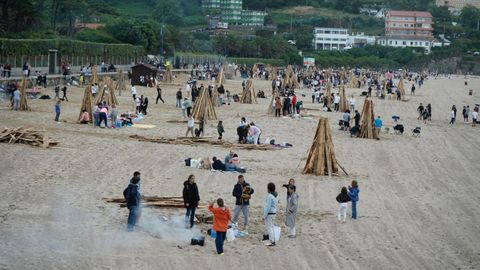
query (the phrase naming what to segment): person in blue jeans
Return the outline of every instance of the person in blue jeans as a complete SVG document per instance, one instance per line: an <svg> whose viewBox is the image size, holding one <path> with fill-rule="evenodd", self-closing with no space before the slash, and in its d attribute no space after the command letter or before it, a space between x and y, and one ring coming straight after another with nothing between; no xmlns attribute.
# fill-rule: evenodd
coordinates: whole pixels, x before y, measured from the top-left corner
<svg viewBox="0 0 480 270"><path fill-rule="evenodd" d="M140 172L134 172L134 175L129 184L127 188L123 192L126 203L129 210L129 214L127 222L127 231L132 232L140 216L140 206L141 196L139 188L140 186L139 181L140 183Z"/></svg>
<svg viewBox="0 0 480 270"><path fill-rule="evenodd" d="M195 177L192 173L188 178L189 179L182 184L184 185L183 192L183 197L184 203L186 210L186 216L185 216L187 223L189 219L189 222L190 227L191 229L194 225L195 212L200 200L198 188L195 182Z"/></svg>
<svg viewBox="0 0 480 270"><path fill-rule="evenodd" d="M348 194L351 199L352 203L352 219L357 219L357 211L356 207L357 203L359 200L359 194L360 190L359 190L357 181L353 180L351 184L352 185L348 187Z"/></svg>

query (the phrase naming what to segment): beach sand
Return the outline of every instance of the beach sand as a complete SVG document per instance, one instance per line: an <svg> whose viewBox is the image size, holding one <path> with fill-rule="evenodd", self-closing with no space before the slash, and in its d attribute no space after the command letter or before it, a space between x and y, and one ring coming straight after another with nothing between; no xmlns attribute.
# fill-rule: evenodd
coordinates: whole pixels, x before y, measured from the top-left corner
<svg viewBox="0 0 480 270"><path fill-rule="evenodd" d="M101 198L120 197L135 170L142 172L141 190L144 195L181 196L182 184L190 174L195 174L202 202L209 202L221 196L232 209L235 201L231 193L238 174L214 172L186 167L184 158L218 157L223 159L230 149L207 145L192 146L159 144L131 139L130 135L177 137L185 135L186 124L167 123L168 120L181 120L181 111L175 108L175 92L187 79L183 74L176 81L178 85L162 85L165 104L155 105L155 88L136 88L150 99L148 115L141 123L156 126L150 130L131 127L114 130L76 124L84 88L68 87L69 102L62 102L61 124L54 123L54 100L29 100L33 112L11 112L6 101L1 103L0 127L28 126L46 130L47 134L59 142L58 148L44 149L23 145L0 144L0 269L480 269L480 202L478 198L480 167L480 130L462 122L461 109L462 105L480 103L480 78L471 78L466 89L463 77L428 79L422 89L417 87L416 96L408 95L411 84L406 84L408 102L374 99L375 115L381 115L386 126L393 126L391 115L399 115L406 128L403 135L381 133L381 140L356 139L337 128L342 113L307 111L315 116L311 119L275 118L265 115L271 98L258 99L258 104L234 104L217 108L217 113L225 128L224 140L236 141L236 129L242 115L262 128L262 139L273 138L279 143L286 142L293 144L293 148L274 151L235 150L248 170L245 177L255 190L251 203L249 237L225 243L225 256L216 256L214 242L208 236L204 247L190 246L191 235L207 229L210 225L201 224L193 231L183 229L183 209L144 209L139 226L134 233L126 233L127 209L106 202ZM286 190L280 187L291 177L296 179L300 205L297 220L297 237L289 240L284 232L276 247L265 247L260 242L264 227L260 217L269 182L275 182L279 194L280 210L275 223L286 233L283 213L286 201ZM318 121L317 116L329 116L338 161L350 174L330 178L301 174ZM361 191L358 207L359 219L341 224L335 219L338 205L335 199L342 186L349 185L352 180L357 180ZM433 104L433 121L425 124L417 120L416 109L420 102ZM133 110L132 98L128 90L119 99L121 111ZM226 86L232 93L241 93L241 79L227 81ZM255 87L270 95L270 81L255 79ZM459 110L457 124L448 125L450 109L454 103ZM217 137L216 121L207 121L205 136ZM301 89L305 107L320 108L319 104L311 104L310 92ZM354 92L360 112L364 102L359 89L347 89L348 94ZM417 126L423 127L419 138L411 137L411 130ZM468 96L467 88L475 89L474 96ZM54 91L50 87L46 92L52 96Z"/></svg>

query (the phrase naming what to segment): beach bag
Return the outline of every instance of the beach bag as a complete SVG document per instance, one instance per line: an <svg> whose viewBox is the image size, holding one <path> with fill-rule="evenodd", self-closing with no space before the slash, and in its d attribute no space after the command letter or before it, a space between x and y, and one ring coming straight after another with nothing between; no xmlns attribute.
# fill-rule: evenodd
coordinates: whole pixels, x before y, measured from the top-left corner
<svg viewBox="0 0 480 270"><path fill-rule="evenodd" d="M235 232L233 228L229 228L226 233L226 238L228 242L231 242L235 240Z"/></svg>
<svg viewBox="0 0 480 270"><path fill-rule="evenodd" d="M274 241L275 243L279 241L281 233L281 227L275 226L274 227L274 239L275 237Z"/></svg>
<svg viewBox="0 0 480 270"><path fill-rule="evenodd" d="M198 236L191 239L191 245L195 245L204 246L205 242L205 237L203 236Z"/></svg>

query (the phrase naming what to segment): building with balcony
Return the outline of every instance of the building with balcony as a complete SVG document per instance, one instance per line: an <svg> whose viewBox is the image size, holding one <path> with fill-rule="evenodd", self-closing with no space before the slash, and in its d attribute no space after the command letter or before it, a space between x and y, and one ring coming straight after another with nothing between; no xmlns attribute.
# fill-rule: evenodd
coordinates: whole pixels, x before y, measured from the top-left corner
<svg viewBox="0 0 480 270"><path fill-rule="evenodd" d="M349 38L347 29L339 28L324 28L316 27L314 30L314 36L313 45L316 50L344 50L347 45L348 38Z"/></svg>
<svg viewBox="0 0 480 270"><path fill-rule="evenodd" d="M385 36L377 39L377 44L385 46L402 47L421 47L425 48L425 52L429 53L434 41L433 32L433 18L430 12L408 11L398 11L390 10L385 17Z"/></svg>

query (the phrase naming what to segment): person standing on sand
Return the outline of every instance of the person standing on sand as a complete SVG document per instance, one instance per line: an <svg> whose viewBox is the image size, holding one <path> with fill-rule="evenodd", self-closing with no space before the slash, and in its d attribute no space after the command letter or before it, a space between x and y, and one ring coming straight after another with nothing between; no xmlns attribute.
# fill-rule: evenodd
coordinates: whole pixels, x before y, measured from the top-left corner
<svg viewBox="0 0 480 270"><path fill-rule="evenodd" d="M231 214L229 208L225 207L223 199L219 198L217 202L218 207L213 207L213 202L209 204L208 208L211 213L212 211L213 217L213 230L215 230L216 234L215 242L217 254L222 256L224 253L223 247L226 237L226 232L228 229L228 222L231 221Z"/></svg>
<svg viewBox="0 0 480 270"><path fill-rule="evenodd" d="M383 125L382 121L380 116L378 116L374 121L376 133L378 137L379 137L381 129Z"/></svg>
<svg viewBox="0 0 480 270"><path fill-rule="evenodd" d="M288 184L285 184L281 186L284 187L287 189L287 200L288 202L288 198L290 194L289 195L288 189L291 185L295 185L295 180L294 178L290 178L288 182Z"/></svg>
<svg viewBox="0 0 480 270"><path fill-rule="evenodd" d="M425 109L422 103L421 102L418 108L417 109L418 114L419 112L419 117L416 119L418 120L422 118L423 113Z"/></svg>
<svg viewBox="0 0 480 270"><path fill-rule="evenodd" d="M296 236L296 217L298 206L298 194L296 193L296 189L295 185L289 185L288 190L287 202L286 209L286 219L285 224L289 229L289 233L288 237L293 238Z"/></svg>
<svg viewBox="0 0 480 270"><path fill-rule="evenodd" d="M432 109L431 104L427 104L426 108L428 115L428 120L431 121L432 119L431 120L432 116Z"/></svg>
<svg viewBox="0 0 480 270"><path fill-rule="evenodd" d="M223 122L224 121L219 121L217 127L217 131L219 135L218 140L222 140L224 131Z"/></svg>
<svg viewBox="0 0 480 270"><path fill-rule="evenodd" d="M275 183L268 183L267 187L268 193L266 200L265 206L264 207L263 218L265 225L266 232L268 236L268 240L263 244L266 246L275 246L275 242L274 221L276 217L278 201L277 197L278 195L275 189ZM266 236L265 234L264 238L265 240Z"/></svg>
<svg viewBox="0 0 480 270"><path fill-rule="evenodd" d="M341 192L336 198L336 199L339 204L339 210L337 216L339 222L341 222L345 223L346 221L346 217L348 204L347 203L352 200L351 199L348 195L348 192L346 187L342 187Z"/></svg>
<svg viewBox="0 0 480 270"><path fill-rule="evenodd" d="M188 137L188 134L191 133L191 136L194 137L194 131L195 121L192 116L191 114L188 115L187 126L187 131L185 135L185 137Z"/></svg>
<svg viewBox="0 0 480 270"><path fill-rule="evenodd" d="M359 194L360 190L359 190L357 181L355 180L353 180L351 184L352 185L348 187L348 195L351 199L352 203L352 219L357 219L357 210L356 206L358 201L359 201Z"/></svg>
<svg viewBox="0 0 480 270"><path fill-rule="evenodd" d="M456 115L456 110L453 106L450 114L451 119L450 122L450 124L454 125L453 124L455 123Z"/></svg>
<svg viewBox="0 0 480 270"><path fill-rule="evenodd" d="M157 87L157 93L156 104L158 104L158 101L161 100L163 104L164 103L165 103L163 99L162 98L162 90L158 84Z"/></svg>
<svg viewBox="0 0 480 270"><path fill-rule="evenodd" d="M123 193L127 206L129 210L129 214L127 222L127 231L131 232L138 221L140 214L140 204L141 200L140 185L140 172L136 171L134 175L129 184Z"/></svg>
<svg viewBox="0 0 480 270"><path fill-rule="evenodd" d="M181 108L182 98L182 92L180 87L176 93L176 107Z"/></svg>
<svg viewBox="0 0 480 270"><path fill-rule="evenodd" d="M236 199L235 207L234 211L233 220L234 223L237 223L239 218L240 212L242 212L244 217L244 229L245 231L248 225L249 207L249 200L251 199L251 195L254 193L254 189L246 182L243 175L238 175L238 181L235 185L232 194Z"/></svg>
<svg viewBox="0 0 480 270"><path fill-rule="evenodd" d="M192 173L188 178L188 180L183 183L184 188L183 189L183 197L184 203L186 210L185 221L190 223L189 224L191 229L194 225L195 213L196 209L198 206L200 199L198 188L195 182L195 177Z"/></svg>
<svg viewBox="0 0 480 270"><path fill-rule="evenodd" d="M61 111L61 101L59 100L58 99L55 105L55 121L58 122L59 122L59 118Z"/></svg>
<svg viewBox="0 0 480 270"><path fill-rule="evenodd" d="M479 109L475 108L472 113L472 126L475 127L477 122L478 116L478 110Z"/></svg>
<svg viewBox="0 0 480 270"><path fill-rule="evenodd" d="M20 102L21 96L22 95L18 88L16 88L14 92L13 90L13 110L18 111L20 106Z"/></svg>

